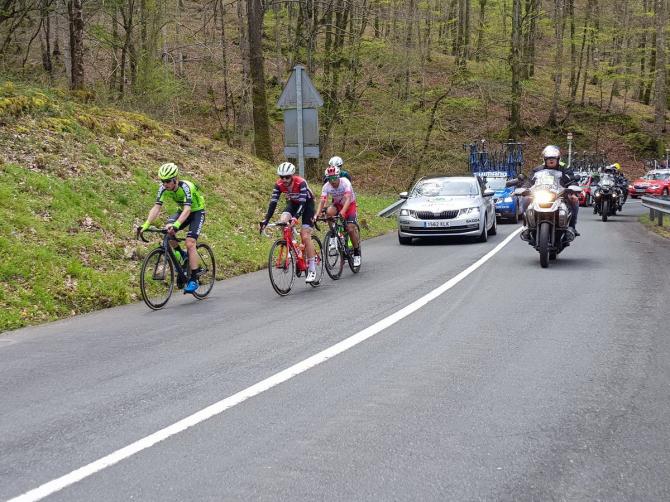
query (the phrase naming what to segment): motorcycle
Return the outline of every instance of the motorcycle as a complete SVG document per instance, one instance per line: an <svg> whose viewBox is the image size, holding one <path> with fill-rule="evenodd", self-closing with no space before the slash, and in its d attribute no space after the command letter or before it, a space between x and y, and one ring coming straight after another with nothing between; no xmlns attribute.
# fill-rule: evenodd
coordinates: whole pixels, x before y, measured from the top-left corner
<svg viewBox="0 0 670 502"><path fill-rule="evenodd" d="M603 222L607 221L609 216L613 216L622 209L623 197L620 187L617 186L613 177L609 176L603 176L594 194L594 214L600 214Z"/></svg>
<svg viewBox="0 0 670 502"><path fill-rule="evenodd" d="M530 197L531 201L525 213L526 224L529 230L527 236L521 233L521 239L527 242L537 250L540 256L540 264L542 268L547 268L550 260L555 260L560 253L574 240L575 234L568 229L572 214L564 199L571 194L579 194L581 190L580 186L572 185L567 188L562 187L559 182L561 174L559 171L545 170L536 173L534 185L530 188L519 188L514 191L516 195Z"/></svg>

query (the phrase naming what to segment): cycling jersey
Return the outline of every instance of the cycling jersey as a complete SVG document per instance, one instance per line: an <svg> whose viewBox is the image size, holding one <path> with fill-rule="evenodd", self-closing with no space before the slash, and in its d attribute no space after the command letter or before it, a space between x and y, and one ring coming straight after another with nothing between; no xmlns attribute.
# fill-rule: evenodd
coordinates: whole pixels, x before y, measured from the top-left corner
<svg viewBox="0 0 670 502"><path fill-rule="evenodd" d="M306 204L311 203L313 205L314 196L308 186L306 180L298 176L293 176L291 185L287 187L280 179L276 182L272 193L270 203L265 217L268 222L274 213L276 206L281 195L281 193L285 193L290 206L298 206L293 216L298 217L303 213Z"/></svg>
<svg viewBox="0 0 670 502"><path fill-rule="evenodd" d="M181 211L184 206L190 206L192 212L203 210L205 209L205 203L204 196L197 186L192 182L184 180L179 180L178 187L176 191L167 190L162 183L159 187L156 199L156 204L162 205L166 198L175 201Z"/></svg>
<svg viewBox="0 0 670 502"><path fill-rule="evenodd" d="M344 197L348 195L350 196L350 203L344 216L347 222L352 223L356 221L357 215L357 207L355 194L350 181L346 178L340 178L338 186L334 187L328 182L323 185L321 196L321 201L326 202L329 195L332 197L332 201L338 212L342 210L344 206Z"/></svg>

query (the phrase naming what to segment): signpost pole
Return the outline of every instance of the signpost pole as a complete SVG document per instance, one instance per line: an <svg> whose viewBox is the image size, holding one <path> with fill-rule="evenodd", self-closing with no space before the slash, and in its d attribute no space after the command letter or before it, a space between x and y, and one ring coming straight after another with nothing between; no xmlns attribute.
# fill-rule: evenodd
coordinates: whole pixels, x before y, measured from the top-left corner
<svg viewBox="0 0 670 502"><path fill-rule="evenodd" d="M572 132L568 132L567 134L568 148L568 168L572 167L571 166L572 146L573 135Z"/></svg>
<svg viewBox="0 0 670 502"><path fill-rule="evenodd" d="M302 89L302 67L298 65L295 67L296 75L296 91L297 113L297 124L298 146L298 160L299 176L304 178L305 174L304 147L303 124L303 112Z"/></svg>

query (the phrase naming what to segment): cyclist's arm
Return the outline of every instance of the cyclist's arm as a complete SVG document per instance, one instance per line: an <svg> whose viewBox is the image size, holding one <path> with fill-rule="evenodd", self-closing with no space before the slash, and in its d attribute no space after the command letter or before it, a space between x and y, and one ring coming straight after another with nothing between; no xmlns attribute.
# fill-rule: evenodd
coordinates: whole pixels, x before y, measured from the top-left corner
<svg viewBox="0 0 670 502"><path fill-rule="evenodd" d="M157 203L156 202L152 208L149 213L145 222L142 226L142 229L145 230L149 227L154 220L158 217L161 211L162 205Z"/></svg>
<svg viewBox="0 0 670 502"><path fill-rule="evenodd" d="M274 190L273 190L268 208L265 218L265 223L269 222L270 219L273 215L276 209L277 204L281 193L278 186L275 184Z"/></svg>
<svg viewBox="0 0 670 502"><path fill-rule="evenodd" d="M340 211L340 215L344 218L347 213L348 209L352 199L351 193L348 192L344 194L343 199L342 210Z"/></svg>
<svg viewBox="0 0 670 502"><path fill-rule="evenodd" d="M179 229L184 222L189 216L191 212L191 206L189 205L185 205L181 213L177 219L172 225L174 228Z"/></svg>

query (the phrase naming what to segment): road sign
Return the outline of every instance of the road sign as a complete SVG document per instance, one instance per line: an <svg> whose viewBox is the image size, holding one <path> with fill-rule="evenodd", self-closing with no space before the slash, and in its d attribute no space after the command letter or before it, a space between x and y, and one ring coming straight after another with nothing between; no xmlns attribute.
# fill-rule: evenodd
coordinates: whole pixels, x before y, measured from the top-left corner
<svg viewBox="0 0 670 502"><path fill-rule="evenodd" d="M284 137L285 147L284 151L287 158L298 158L299 175L304 176L304 158L318 158L320 154L319 145L318 107L323 106L323 100L311 81L302 65L296 65L277 103L277 107L284 110L284 126L285 132Z"/></svg>

